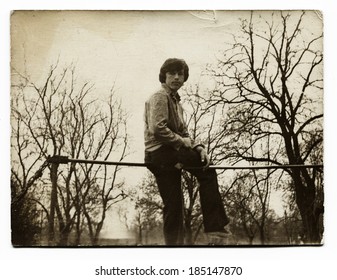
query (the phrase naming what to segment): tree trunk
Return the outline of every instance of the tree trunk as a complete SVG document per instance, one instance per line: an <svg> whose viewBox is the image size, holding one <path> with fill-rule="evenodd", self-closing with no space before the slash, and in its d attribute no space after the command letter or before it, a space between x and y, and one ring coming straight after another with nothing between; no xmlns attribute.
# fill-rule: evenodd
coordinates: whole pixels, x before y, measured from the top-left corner
<svg viewBox="0 0 337 280"><path fill-rule="evenodd" d="M313 185L313 182L306 182L307 184L305 185L301 178L301 171L297 170L299 171L294 171L292 176L295 184L296 203L299 209L302 220L303 226L303 241L306 243L314 243L316 244L321 242L320 232L319 227L319 213L315 209L315 201L316 197L315 188Z"/></svg>
<svg viewBox="0 0 337 280"><path fill-rule="evenodd" d="M264 226L260 226L260 230L259 228L260 232L260 239L261 245L265 245L265 238L266 240L265 235L265 231Z"/></svg>
<svg viewBox="0 0 337 280"><path fill-rule="evenodd" d="M58 244L61 246L68 246L70 231L71 233L71 227L67 225L61 229L60 232L60 239Z"/></svg>
<svg viewBox="0 0 337 280"><path fill-rule="evenodd" d="M55 230L54 226L55 212L57 201L57 175L59 163L52 163L51 166L51 170L50 174L52 185L51 195L50 204L50 208L48 232L48 243L50 246L54 245L55 240Z"/></svg>

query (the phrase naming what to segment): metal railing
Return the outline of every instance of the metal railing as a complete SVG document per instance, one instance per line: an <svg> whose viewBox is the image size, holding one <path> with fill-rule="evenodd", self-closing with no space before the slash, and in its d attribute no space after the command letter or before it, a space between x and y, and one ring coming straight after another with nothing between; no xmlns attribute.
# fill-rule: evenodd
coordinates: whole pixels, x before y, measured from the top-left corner
<svg viewBox="0 0 337 280"><path fill-rule="evenodd" d="M125 162L106 161L100 160L76 159L70 158L66 156L53 156L48 159L49 163L63 164L74 163L97 164L122 166L145 167L149 165L145 163ZM312 164L308 165L298 164L286 164L284 165L269 165L237 166L211 165L207 168L212 169L232 170L243 169L280 169L303 168L323 168L323 164ZM204 167L190 167L184 166L183 169L201 169Z"/></svg>

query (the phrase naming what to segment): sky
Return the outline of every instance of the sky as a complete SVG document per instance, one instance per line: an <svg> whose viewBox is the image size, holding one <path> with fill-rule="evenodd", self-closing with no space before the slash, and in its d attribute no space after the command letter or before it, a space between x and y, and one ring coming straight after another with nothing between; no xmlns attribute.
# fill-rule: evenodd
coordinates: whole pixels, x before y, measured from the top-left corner
<svg viewBox="0 0 337 280"><path fill-rule="evenodd" d="M124 106L129 112L130 118L128 130L133 140L132 148L134 152L131 159L138 162L143 162L143 110L145 101L159 86L158 75L160 67L165 60L170 57L176 57L185 59L190 68L190 77L186 84L192 85L198 82L207 64L216 63L216 57L232 40L230 33L236 33L239 29L239 18L248 17L250 12L234 11L103 11L17 11L12 14L11 21L12 54L11 66L21 73L27 73L34 82L38 84L42 82L51 66L57 63L62 68L71 64L75 65L79 83L89 81L95 85L93 93L104 100L113 85L117 95L122 98ZM312 13L313 27L321 28L321 19ZM271 12L264 12L265 16Z"/></svg>
<svg viewBox="0 0 337 280"><path fill-rule="evenodd" d="M158 75L160 67L165 60L170 57L184 58L190 67L190 74L189 83L197 82L207 63L214 61L216 52L221 48L226 41L227 33L237 27L237 13L206 12L117 12L99 12L95 11L89 12L70 11L56 12L15 12L12 16L12 66L19 71L28 73L33 81L42 81L51 66L57 62L61 67L74 63L79 81L89 81L95 84L95 93L103 98L114 84L116 92L122 99L124 105L130 112L129 132L134 140L134 161L143 161L143 110L145 99L159 87Z"/></svg>

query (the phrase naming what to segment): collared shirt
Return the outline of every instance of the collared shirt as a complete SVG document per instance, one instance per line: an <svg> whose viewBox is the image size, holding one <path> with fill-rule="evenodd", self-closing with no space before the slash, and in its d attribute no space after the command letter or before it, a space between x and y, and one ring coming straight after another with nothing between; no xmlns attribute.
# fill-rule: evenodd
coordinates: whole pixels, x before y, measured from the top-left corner
<svg viewBox="0 0 337 280"><path fill-rule="evenodd" d="M189 137L188 130L183 118L183 109L180 103L180 97L178 93L171 90L167 85L163 83L161 88L148 99L145 104L145 111L144 115L145 127L144 133L145 147L145 151L153 151L164 145L169 145L178 150L183 144L182 138Z"/></svg>

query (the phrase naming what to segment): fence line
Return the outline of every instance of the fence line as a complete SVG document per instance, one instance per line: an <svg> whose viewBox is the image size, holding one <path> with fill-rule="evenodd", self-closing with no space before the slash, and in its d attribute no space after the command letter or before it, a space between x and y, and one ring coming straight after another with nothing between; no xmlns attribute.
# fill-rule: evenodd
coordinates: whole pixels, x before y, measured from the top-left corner
<svg viewBox="0 0 337 280"><path fill-rule="evenodd" d="M145 163L125 162L119 162L109 161L97 160L77 159L69 158L66 156L52 156L47 160L51 163L62 164L74 163L97 164L110 165L121 166L146 167L149 165ZM261 166L263 165L247 166L231 166L215 165L211 165L207 168L212 169L231 170L244 169L251 169L249 170L258 169L280 169L303 168L323 168L323 164L312 164L308 165L298 164L288 164L284 165L267 165ZM201 169L204 167L185 167L184 165L183 169Z"/></svg>

